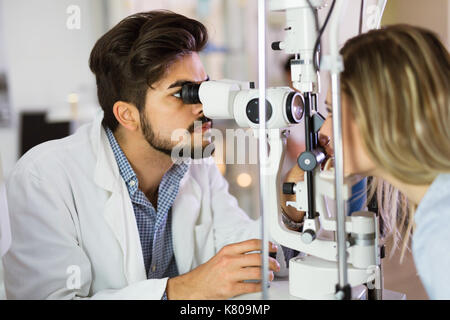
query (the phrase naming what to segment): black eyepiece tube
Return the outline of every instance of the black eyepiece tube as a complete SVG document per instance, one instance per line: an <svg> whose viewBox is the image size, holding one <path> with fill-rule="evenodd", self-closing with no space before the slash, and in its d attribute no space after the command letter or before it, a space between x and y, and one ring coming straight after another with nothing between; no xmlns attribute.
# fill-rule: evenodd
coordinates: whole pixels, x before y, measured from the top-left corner
<svg viewBox="0 0 450 320"><path fill-rule="evenodd" d="M274 41L271 45L272 50L277 51L277 50L281 50L280 46L281 42L279 41L275 42Z"/></svg>
<svg viewBox="0 0 450 320"><path fill-rule="evenodd" d="M198 104L202 102L200 102L199 93L199 89L201 84L190 83L188 84L183 85L181 92L181 97L183 101L183 103L188 104Z"/></svg>

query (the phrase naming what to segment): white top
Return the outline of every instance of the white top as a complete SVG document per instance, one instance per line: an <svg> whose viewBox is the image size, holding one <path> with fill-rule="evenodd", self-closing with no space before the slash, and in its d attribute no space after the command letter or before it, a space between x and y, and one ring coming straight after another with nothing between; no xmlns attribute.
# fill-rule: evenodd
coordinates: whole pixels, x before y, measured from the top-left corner
<svg viewBox="0 0 450 320"><path fill-rule="evenodd" d="M420 203L415 214L415 220L417 227L413 236L413 244L412 249L417 270L430 299L450 299L450 174L441 174L435 179Z"/></svg>

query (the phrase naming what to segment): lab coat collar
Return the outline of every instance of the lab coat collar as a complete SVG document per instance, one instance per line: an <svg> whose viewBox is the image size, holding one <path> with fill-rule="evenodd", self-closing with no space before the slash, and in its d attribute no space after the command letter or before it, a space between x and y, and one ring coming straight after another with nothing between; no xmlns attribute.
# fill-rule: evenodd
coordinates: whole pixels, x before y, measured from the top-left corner
<svg viewBox="0 0 450 320"><path fill-rule="evenodd" d="M172 207L172 225L173 247L179 274L183 274L189 272L192 268L194 256L194 235L193 230L201 210L201 197L202 195L201 188L197 181L190 175L189 170L180 182L179 192Z"/></svg>
<svg viewBox="0 0 450 320"><path fill-rule="evenodd" d="M120 175L120 172L111 147L105 131L102 125L103 113L101 110L94 119L90 136L92 146L97 159L94 175L94 181L100 187L112 193L104 208L103 215L107 223L110 227L120 246L124 258L123 263L126 278L129 284L147 279L140 240L133 208L125 185Z"/></svg>
<svg viewBox="0 0 450 320"><path fill-rule="evenodd" d="M111 192L117 189L120 176L119 169L116 161L109 161L115 158L112 149L110 145L104 129L102 125L103 115L103 111L99 111L94 119L91 134L91 142L93 146L94 153L97 157L97 159L94 176L95 183L100 187Z"/></svg>

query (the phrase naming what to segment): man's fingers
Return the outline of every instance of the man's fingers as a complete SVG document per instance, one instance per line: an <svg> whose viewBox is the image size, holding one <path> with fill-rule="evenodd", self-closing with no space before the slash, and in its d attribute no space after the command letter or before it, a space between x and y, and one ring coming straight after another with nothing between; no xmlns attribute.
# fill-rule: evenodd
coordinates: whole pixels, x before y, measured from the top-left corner
<svg viewBox="0 0 450 320"><path fill-rule="evenodd" d="M252 240L248 240L241 242L229 245L223 248L228 254L241 254L254 251L261 251L262 249L262 240L258 239L250 239ZM273 243L269 242L269 252L276 252L277 248Z"/></svg>
<svg viewBox="0 0 450 320"><path fill-rule="evenodd" d="M253 253L249 254L243 255L242 256L238 261L238 265L241 267L258 267L262 266L262 261L261 256L263 256L259 253ZM269 269L273 271L278 272L280 268L280 266L276 259L269 257Z"/></svg>
<svg viewBox="0 0 450 320"><path fill-rule="evenodd" d="M234 296L245 294L260 292L262 291L262 287L261 283L251 283L243 282L239 282L235 284L234 291Z"/></svg>
<svg viewBox="0 0 450 320"><path fill-rule="evenodd" d="M242 268L238 274L236 279L237 281L252 280L261 280L262 278L262 268L258 267L245 267L247 268ZM272 271L269 271L269 281L271 281L274 279L274 275Z"/></svg>
<svg viewBox="0 0 450 320"><path fill-rule="evenodd" d="M241 254L249 252L261 250L262 246L262 241L258 239L250 239L252 240L248 240L241 242L237 243L227 246L231 252L229 253L236 254Z"/></svg>

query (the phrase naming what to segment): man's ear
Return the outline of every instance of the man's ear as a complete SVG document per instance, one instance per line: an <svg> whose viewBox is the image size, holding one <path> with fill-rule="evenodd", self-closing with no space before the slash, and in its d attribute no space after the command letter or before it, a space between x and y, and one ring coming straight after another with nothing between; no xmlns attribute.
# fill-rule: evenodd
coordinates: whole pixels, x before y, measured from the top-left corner
<svg viewBox="0 0 450 320"><path fill-rule="evenodd" d="M140 121L140 117L138 109L132 104L125 102L121 101L117 101L113 106L113 112L116 119L126 130L135 131L139 130Z"/></svg>

